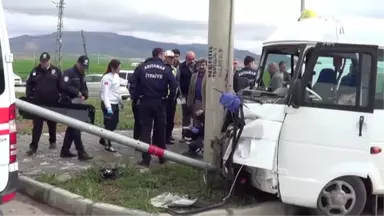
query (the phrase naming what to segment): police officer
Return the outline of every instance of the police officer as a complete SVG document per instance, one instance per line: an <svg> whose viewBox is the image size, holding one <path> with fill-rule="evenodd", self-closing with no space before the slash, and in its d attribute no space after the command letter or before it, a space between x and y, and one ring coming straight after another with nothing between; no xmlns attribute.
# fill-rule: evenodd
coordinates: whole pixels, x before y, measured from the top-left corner
<svg viewBox="0 0 384 216"><path fill-rule="evenodd" d="M152 124L154 124L154 129L153 133L154 135L153 144L160 148L166 149L165 143L166 103L164 100L174 100L177 86L175 78L170 67L164 64L164 51L160 48L155 48L152 52L152 58L138 67L134 72L132 76L131 82L135 87L134 94L130 96L139 103L140 109L139 113L141 125L140 141L151 144L150 139L152 128ZM138 164L144 166L149 166L151 158L150 153L142 153L142 160ZM161 165L166 161L159 155L159 161Z"/></svg>
<svg viewBox="0 0 384 216"><path fill-rule="evenodd" d="M140 130L141 132L141 127L139 115L139 106L138 99L134 99L133 100L132 95L135 95L136 85L136 83L132 83L132 77L130 77L128 81L129 83L129 94L130 92L132 102L131 103L132 112L134 117L134 121L133 138L137 140L139 140ZM151 60L153 58L148 58L138 66L135 68L134 72L135 74L135 71L139 70L140 65L147 62ZM138 73L137 71L136 73Z"/></svg>
<svg viewBox="0 0 384 216"><path fill-rule="evenodd" d="M38 66L34 67L30 74L26 83L26 96L29 101L35 104L40 105L53 106L58 105L60 94L59 85L61 77L61 73L60 69L50 64L50 56L48 52L43 52L40 56L40 63ZM31 155L35 154L38 147L38 143L40 139L42 132L44 119L36 116L33 120L32 139L29 150L27 151L27 155ZM57 123L46 120L49 131L49 140L50 144L49 148L53 150L56 146L56 127Z"/></svg>
<svg viewBox="0 0 384 216"><path fill-rule="evenodd" d="M69 103L82 104L88 97L88 89L86 83L84 79L85 71L89 65L89 60L87 56L80 56L76 64L71 68L65 71L60 82L60 86L62 90L62 103ZM64 158L76 157L76 154L71 153L70 150L73 141L74 142L78 155L78 160L88 160L93 159L85 151L81 138L81 133L80 131L70 127L68 127L65 133L64 141L62 147L60 156Z"/></svg>
<svg viewBox="0 0 384 216"><path fill-rule="evenodd" d="M242 77L247 78L249 83L250 87L254 86L257 74L257 70L253 69L255 68L255 60L254 58L250 56L246 56L244 60L244 68L243 68L240 70L235 72L233 82L234 82L233 84L235 92L236 92L239 90L238 83L238 77Z"/></svg>
<svg viewBox="0 0 384 216"><path fill-rule="evenodd" d="M166 110L166 118L167 116L166 125L166 144L170 144L169 145L173 144L172 139L172 133L174 126L174 121L176 109L176 103L177 105L176 98L176 94L174 99L170 99L167 101ZM176 75L177 71L176 67L172 66L174 65L175 58L175 54L173 51L169 50L164 53L165 57L165 63L172 71L172 72L176 80Z"/></svg>

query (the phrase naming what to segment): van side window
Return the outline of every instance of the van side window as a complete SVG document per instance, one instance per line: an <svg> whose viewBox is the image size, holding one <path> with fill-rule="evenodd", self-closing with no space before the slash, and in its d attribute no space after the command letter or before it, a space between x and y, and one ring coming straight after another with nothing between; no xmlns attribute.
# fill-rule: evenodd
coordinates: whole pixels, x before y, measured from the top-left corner
<svg viewBox="0 0 384 216"><path fill-rule="evenodd" d="M382 49L381 48L378 52L377 74L376 83L375 104L375 109L384 109L384 50Z"/></svg>
<svg viewBox="0 0 384 216"><path fill-rule="evenodd" d="M0 94L3 94L5 90L5 78L3 61L1 49L1 44L0 46ZM9 74L10 77L11 75L13 80L13 74Z"/></svg>
<svg viewBox="0 0 384 216"><path fill-rule="evenodd" d="M123 79L126 79L126 73L119 73L119 77Z"/></svg>
<svg viewBox="0 0 384 216"><path fill-rule="evenodd" d="M335 109L346 110L355 110L366 109L369 104L369 97L373 95L369 95L371 71L371 61L372 63L371 55L363 53L347 53L329 52L325 53L321 53L317 56L312 57L317 59L314 68L306 68L306 73L311 73L310 79L306 79L312 88L313 91L317 93L320 98L307 92L304 98L304 106Z"/></svg>

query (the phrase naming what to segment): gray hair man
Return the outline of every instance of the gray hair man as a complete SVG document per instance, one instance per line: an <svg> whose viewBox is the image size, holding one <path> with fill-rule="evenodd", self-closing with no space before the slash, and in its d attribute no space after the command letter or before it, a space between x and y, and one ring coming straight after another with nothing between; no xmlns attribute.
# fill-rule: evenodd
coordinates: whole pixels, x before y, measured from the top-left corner
<svg viewBox="0 0 384 216"><path fill-rule="evenodd" d="M273 62L268 65L268 71L270 75L270 83L268 88L269 89L267 90L272 92L278 89L283 87L284 83L284 78L283 74L278 71L278 66L276 62Z"/></svg>

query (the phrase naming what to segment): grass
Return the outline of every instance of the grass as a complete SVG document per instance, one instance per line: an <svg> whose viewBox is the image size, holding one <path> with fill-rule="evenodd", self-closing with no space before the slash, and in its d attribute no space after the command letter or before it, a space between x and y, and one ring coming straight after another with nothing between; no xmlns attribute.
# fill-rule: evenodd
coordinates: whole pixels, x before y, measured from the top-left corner
<svg viewBox="0 0 384 216"><path fill-rule="evenodd" d="M124 109L120 111L120 117L119 124L116 130L128 130L133 129L134 123L134 119L131 107L131 102L127 100L124 103ZM103 115L100 106L100 98L90 98L85 102L92 105L96 108L95 125L100 126L98 127L103 127ZM19 116L17 119L18 133L25 134L31 134L32 126L33 125L31 120L26 120ZM175 124L180 126L181 122L181 110L179 106L176 111ZM58 130L61 132L66 130L66 126L58 124ZM22 93L16 93L16 97L18 98L25 95ZM43 129L46 131L46 128Z"/></svg>
<svg viewBox="0 0 384 216"><path fill-rule="evenodd" d="M146 172L141 172L138 168L131 166L126 166L120 169L120 178L113 180L103 180L98 168L92 168L71 179L64 182L58 180L58 176L54 174L42 174L37 180L53 185L57 186L95 201L113 204L129 208L142 210L152 212L158 212L163 210L156 208L149 203L150 199L165 192L181 195L188 195L190 199L198 198L199 205L205 205L220 201L224 196L226 192L224 183L222 179L217 178L214 188L208 192L207 187L203 181L203 172L192 168L177 164L168 164L163 166L159 166L152 168ZM244 202L244 197L233 197L230 204L238 205L249 204Z"/></svg>
<svg viewBox="0 0 384 216"><path fill-rule="evenodd" d="M15 59L13 63L13 68L14 72L18 75L25 81L29 74L33 68L38 62L35 63L34 59ZM110 59L100 59L99 63L97 60L98 59L94 59L90 58L90 62L89 73L104 73L106 69L108 63ZM71 67L75 64L77 59L73 58L73 59L66 58L66 59L62 61L62 67L63 69L67 69ZM132 62L126 59L120 59L120 60L122 64L122 70L130 70L134 69L130 66Z"/></svg>

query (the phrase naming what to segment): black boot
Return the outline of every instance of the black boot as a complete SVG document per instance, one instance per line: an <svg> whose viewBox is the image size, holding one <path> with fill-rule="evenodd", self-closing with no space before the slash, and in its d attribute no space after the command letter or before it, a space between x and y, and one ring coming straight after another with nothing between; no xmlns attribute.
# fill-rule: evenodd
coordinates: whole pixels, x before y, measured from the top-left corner
<svg viewBox="0 0 384 216"><path fill-rule="evenodd" d="M77 156L77 155L71 152L70 151L66 152L61 151L60 156L60 157L65 158L72 158Z"/></svg>
<svg viewBox="0 0 384 216"><path fill-rule="evenodd" d="M56 147L56 142L50 142L49 149L55 149Z"/></svg>
<svg viewBox="0 0 384 216"><path fill-rule="evenodd" d="M162 157L159 157L159 164L164 164L168 161L164 158Z"/></svg>
<svg viewBox="0 0 384 216"><path fill-rule="evenodd" d="M35 154L36 154L36 149L31 148L26 152L27 156L31 156Z"/></svg>
<svg viewBox="0 0 384 216"><path fill-rule="evenodd" d="M85 152L81 153L78 154L78 159L81 161L85 161L93 159L93 157L89 155Z"/></svg>
<svg viewBox="0 0 384 216"><path fill-rule="evenodd" d="M148 168L150 164L151 163L141 160L143 161L141 161L137 163L140 167L141 166Z"/></svg>
<svg viewBox="0 0 384 216"><path fill-rule="evenodd" d="M100 138L99 140L99 144L105 146L106 144L105 139L104 138Z"/></svg>

